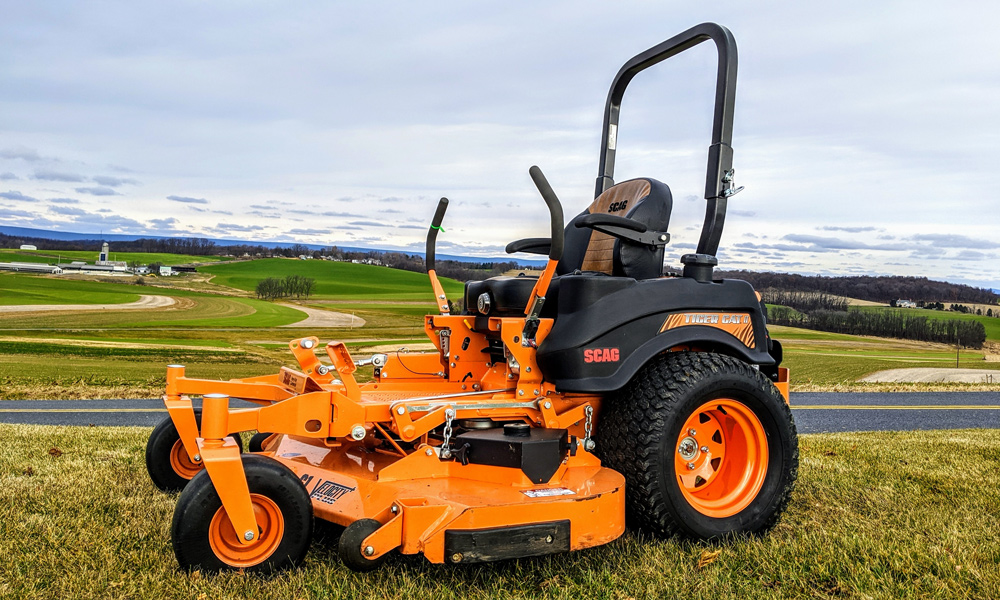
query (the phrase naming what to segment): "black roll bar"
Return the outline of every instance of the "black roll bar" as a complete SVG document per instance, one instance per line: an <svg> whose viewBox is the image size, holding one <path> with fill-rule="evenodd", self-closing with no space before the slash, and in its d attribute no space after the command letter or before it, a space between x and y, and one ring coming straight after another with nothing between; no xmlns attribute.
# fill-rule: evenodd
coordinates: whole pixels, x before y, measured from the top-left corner
<svg viewBox="0 0 1000 600"><path fill-rule="evenodd" d="M562 206L547 180L538 166L532 166L529 170L529 174L540 193L549 210L550 218L551 243L549 253L549 259L558 262L562 257L564 246L564 216Z"/></svg>
<svg viewBox="0 0 1000 600"><path fill-rule="evenodd" d="M725 219L728 197L734 193L732 189L732 169L733 151L731 147L737 72L737 50L734 37L728 29L715 23L702 23L637 55L625 63L613 80L606 104L602 136L602 150L596 187L595 198L613 185L617 131L621 104L626 87L638 73L707 40L715 41L719 55L712 136L709 148L705 198L707 202L706 215L697 250L698 254L716 255Z"/></svg>
<svg viewBox="0 0 1000 600"><path fill-rule="evenodd" d="M441 230L441 225L450 200L443 196L439 201L429 229L426 240L425 253L425 267L427 271L435 270L435 260L436 240L438 231Z"/></svg>

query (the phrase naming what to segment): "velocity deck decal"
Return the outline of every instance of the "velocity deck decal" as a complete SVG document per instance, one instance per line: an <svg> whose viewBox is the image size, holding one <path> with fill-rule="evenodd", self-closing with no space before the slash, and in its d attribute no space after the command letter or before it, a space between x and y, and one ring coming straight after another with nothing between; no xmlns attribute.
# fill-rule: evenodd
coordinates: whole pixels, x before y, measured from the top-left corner
<svg viewBox="0 0 1000 600"><path fill-rule="evenodd" d="M752 321L749 313L677 313L668 316L658 333L662 333L668 330L686 326L696 325L712 327L725 331L738 339L745 345L751 348L755 347L755 340Z"/></svg>

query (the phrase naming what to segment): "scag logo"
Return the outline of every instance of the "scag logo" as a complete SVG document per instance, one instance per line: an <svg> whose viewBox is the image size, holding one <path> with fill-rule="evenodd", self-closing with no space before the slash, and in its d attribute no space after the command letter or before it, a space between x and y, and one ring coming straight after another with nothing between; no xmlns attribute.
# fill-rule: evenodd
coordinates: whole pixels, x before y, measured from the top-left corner
<svg viewBox="0 0 1000 600"><path fill-rule="evenodd" d="M625 209L628 205L628 201L618 201L610 204L608 211L610 213L621 211Z"/></svg>
<svg viewBox="0 0 1000 600"><path fill-rule="evenodd" d="M584 363L617 362L620 360L619 348L596 348L594 349L584 349Z"/></svg>

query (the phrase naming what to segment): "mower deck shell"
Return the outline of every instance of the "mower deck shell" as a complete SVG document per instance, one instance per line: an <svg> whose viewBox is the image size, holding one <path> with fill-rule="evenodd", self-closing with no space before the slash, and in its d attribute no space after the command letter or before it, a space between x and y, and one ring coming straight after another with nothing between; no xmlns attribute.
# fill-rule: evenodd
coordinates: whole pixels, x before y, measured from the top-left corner
<svg viewBox="0 0 1000 600"><path fill-rule="evenodd" d="M569 521L569 549L554 540L549 547L551 553L587 548L607 543L624 533L624 478L617 472L600 466L598 459L584 452L568 458L546 484L533 483L520 469L440 460L438 448L429 447L400 458L356 444L328 447L320 440L281 435L269 445L265 453L291 469L304 483L312 501L315 516L345 526L365 517L382 521L386 531L396 530L400 536L382 547L387 551L397 546L403 554L422 553L431 563L462 562L444 554L447 533L522 527L560 521ZM480 551L476 560L502 559L512 549L494 548ZM403 520L395 529L388 524L397 517ZM375 557L383 553L377 544Z"/></svg>

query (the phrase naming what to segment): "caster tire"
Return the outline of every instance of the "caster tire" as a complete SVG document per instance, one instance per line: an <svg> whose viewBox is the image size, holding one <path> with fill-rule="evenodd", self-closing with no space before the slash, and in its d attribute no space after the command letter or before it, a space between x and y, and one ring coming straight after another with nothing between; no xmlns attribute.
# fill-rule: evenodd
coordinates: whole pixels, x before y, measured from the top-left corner
<svg viewBox="0 0 1000 600"><path fill-rule="evenodd" d="M347 567L356 572L364 572L371 571L382 565L388 557L390 552L371 560L365 556L361 545L364 540L383 525L378 521L373 519L359 519L344 529L338 544L338 553L342 561Z"/></svg>
<svg viewBox="0 0 1000 600"><path fill-rule="evenodd" d="M211 572L241 569L252 572L268 573L299 565L303 560L311 542L313 526L312 505L304 486L291 470L275 460L264 456L245 455L242 461L258 526L257 538L252 545L241 545L208 474L204 471L195 476L179 497L171 527L172 542L176 558L182 569Z"/></svg>
<svg viewBox="0 0 1000 600"><path fill-rule="evenodd" d="M247 447L247 451L253 453L264 452L264 443L274 434L267 432L259 432L250 438Z"/></svg>
<svg viewBox="0 0 1000 600"><path fill-rule="evenodd" d="M774 527L789 501L798 470L797 434L789 407L771 380L746 363L724 355L700 352L676 352L659 356L641 369L626 386L609 397L602 408L597 431L598 452L604 465L622 473L626 480L626 516L630 526L664 537L678 534L697 539L715 539L744 534L761 534Z"/></svg>
<svg viewBox="0 0 1000 600"><path fill-rule="evenodd" d="M191 460L169 415L155 427L148 440L145 455L147 470L152 481L161 491L170 492L182 490L194 476L203 470L203 466ZM200 430L201 408L194 408L195 418ZM231 434L229 437L236 441L243 453L242 441L238 434Z"/></svg>

